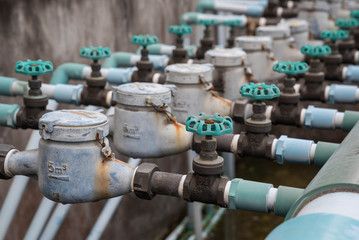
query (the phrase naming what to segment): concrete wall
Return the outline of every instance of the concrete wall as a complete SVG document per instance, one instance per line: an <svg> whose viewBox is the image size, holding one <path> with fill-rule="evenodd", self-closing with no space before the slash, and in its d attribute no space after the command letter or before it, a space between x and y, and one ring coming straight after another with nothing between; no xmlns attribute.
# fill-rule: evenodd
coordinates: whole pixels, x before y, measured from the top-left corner
<svg viewBox="0 0 359 240"><path fill-rule="evenodd" d="M166 32L169 25L178 24L180 16L185 12L195 10L196 0L100 0L66 0L58 1L34 0L30 1L22 0L15 1L7 0L0 0L0 76L14 77L24 80L28 79L14 72L15 65L18 60L37 59L49 60L53 62L55 68L63 63L68 62L88 63L88 60L79 58L79 49L84 46L96 45L108 46L113 51L134 51L138 48L130 43L130 39L133 34L153 34L158 36L161 42L172 43L175 37ZM162 238L177 221L183 216L185 205L183 201L172 198L157 197L152 201L145 201L137 199L133 194L124 198L122 203L104 234L104 239L155 239ZM56 239L85 239L102 208L104 201L96 203L74 205L59 232ZM6 239L22 239L41 200L41 195L38 189L36 181L31 180L26 190ZM0 143L14 144L18 149L24 149L31 130L16 130L0 127ZM164 162L158 161L164 170L174 171L181 168L184 173L185 161L178 161L180 157L173 157ZM11 181L0 181L0 207L5 199ZM22 104L22 98L0 97L0 102ZM44 81L48 81L51 75L43 76Z"/></svg>

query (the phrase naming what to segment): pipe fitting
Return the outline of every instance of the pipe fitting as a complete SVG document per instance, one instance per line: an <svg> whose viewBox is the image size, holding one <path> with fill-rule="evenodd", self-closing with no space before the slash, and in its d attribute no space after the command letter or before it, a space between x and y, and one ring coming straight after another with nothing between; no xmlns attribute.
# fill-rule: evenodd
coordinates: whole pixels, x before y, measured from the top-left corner
<svg viewBox="0 0 359 240"><path fill-rule="evenodd" d="M196 201L209 204L214 204L218 205L222 207L227 207L227 204L225 200L225 192L226 186L229 180L228 178L217 175L203 175L196 173L188 173L183 184L183 199L191 202Z"/></svg>
<svg viewBox="0 0 359 240"><path fill-rule="evenodd" d="M7 174L6 175L5 166L5 162L7 157L9 153L14 150L16 151L14 146L10 145L2 144L0 146L0 179L9 179L12 177Z"/></svg>
<svg viewBox="0 0 359 240"><path fill-rule="evenodd" d="M264 157L270 159L272 159L272 145L275 138L275 136L273 135L269 135L265 133L242 132L241 132L238 141L237 153L239 156L243 156Z"/></svg>

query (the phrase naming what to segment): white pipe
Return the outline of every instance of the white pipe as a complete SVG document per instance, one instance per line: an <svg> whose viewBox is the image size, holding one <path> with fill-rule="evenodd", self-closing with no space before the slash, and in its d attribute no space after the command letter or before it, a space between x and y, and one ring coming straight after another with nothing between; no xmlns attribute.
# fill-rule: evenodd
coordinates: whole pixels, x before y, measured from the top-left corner
<svg viewBox="0 0 359 240"><path fill-rule="evenodd" d="M185 217L181 222L165 239L166 240L177 240L179 235L183 232L188 222L188 217Z"/></svg>
<svg viewBox="0 0 359 240"><path fill-rule="evenodd" d="M46 198L43 198L36 212L28 229L24 238L24 240L27 240L38 239L42 230L42 229L46 222L52 210L56 203Z"/></svg>
<svg viewBox="0 0 359 240"><path fill-rule="evenodd" d="M122 196L114 198L110 199L109 199L101 212L95 224L86 239L89 240L95 240L100 239L103 233L119 205L122 199ZM140 164L141 160L142 159L138 159L130 158L128 162L128 164L132 165L132 166L136 167Z"/></svg>
<svg viewBox="0 0 359 240"><path fill-rule="evenodd" d="M202 238L202 204L199 202L193 202L193 210L194 226L194 230L196 238L196 240L201 240Z"/></svg>
<svg viewBox="0 0 359 240"><path fill-rule="evenodd" d="M63 221L69 210L72 205L70 204L65 204L65 205L60 203L60 204L57 205L53 214L49 220L40 238L40 240L53 240L56 235Z"/></svg>
<svg viewBox="0 0 359 240"><path fill-rule="evenodd" d="M274 211L274 208L277 197L278 189L273 187L269 189L267 197L267 207L268 211Z"/></svg>
<svg viewBox="0 0 359 240"><path fill-rule="evenodd" d="M2 207L0 213L0 240L4 239L7 233L9 227L12 221L19 204L24 191L27 184L30 178L23 176L16 176L14 178ZM38 148L38 144L40 139L40 135L38 131L34 130L32 132L25 150L29 150ZM47 108L52 110L56 109L58 104L54 100L50 100Z"/></svg>

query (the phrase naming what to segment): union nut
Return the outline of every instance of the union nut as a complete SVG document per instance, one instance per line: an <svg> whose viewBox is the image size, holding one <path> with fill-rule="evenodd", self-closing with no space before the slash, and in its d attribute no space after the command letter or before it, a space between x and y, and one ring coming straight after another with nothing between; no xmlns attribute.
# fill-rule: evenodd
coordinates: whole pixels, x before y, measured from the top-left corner
<svg viewBox="0 0 359 240"><path fill-rule="evenodd" d="M139 165L135 173L134 179L133 182L133 189L137 197L141 198L142 199L150 200L154 198L155 194L151 190L151 179L154 172L159 171L159 167L155 164L149 163L144 163L140 165Z"/></svg>

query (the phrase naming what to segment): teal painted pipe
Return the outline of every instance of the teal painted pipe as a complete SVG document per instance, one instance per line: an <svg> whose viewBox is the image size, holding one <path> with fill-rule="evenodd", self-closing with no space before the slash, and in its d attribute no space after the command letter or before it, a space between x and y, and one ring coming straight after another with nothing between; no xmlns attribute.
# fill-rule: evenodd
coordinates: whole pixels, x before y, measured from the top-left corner
<svg viewBox="0 0 359 240"><path fill-rule="evenodd" d="M348 240L359 239L359 221L355 219L335 214L331 214L315 213L317 214L312 214L300 216L285 222L281 224L272 231L266 238L266 240L304 240Z"/></svg>
<svg viewBox="0 0 359 240"><path fill-rule="evenodd" d="M251 181L240 179L233 179L231 182L229 191L228 196L228 204L229 208L234 210L238 209L268 213L272 211L276 214L280 216L285 216L293 204L303 192L303 189L281 186L278 187L278 189L274 188L272 184Z"/></svg>
<svg viewBox="0 0 359 240"><path fill-rule="evenodd" d="M359 145L358 137L359 133L359 123L357 123L337 149L313 179L299 198L293 205L286 217L287 220L294 217L314 199L322 197L327 194L342 193L342 192L349 193L359 193L359 180L358 176L359 168L359 157L358 153ZM336 209L334 205L332 209Z"/></svg>
<svg viewBox="0 0 359 240"><path fill-rule="evenodd" d="M0 76L0 95L10 96L12 95L10 90L11 88L12 83L18 79L13 78L5 77Z"/></svg>
<svg viewBox="0 0 359 240"><path fill-rule="evenodd" d="M110 57L105 59L102 65L103 68L116 68L122 66L131 66L131 58L134 54L135 53L123 52L114 52L116 53L112 53Z"/></svg>
<svg viewBox="0 0 359 240"><path fill-rule="evenodd" d="M215 10L215 0L201 0L197 2L196 11L199 12L204 12L208 10Z"/></svg>
<svg viewBox="0 0 359 240"><path fill-rule="evenodd" d="M344 114L343 124L342 126L343 130L348 131L350 131L355 125L359 120L359 112L355 111L345 111Z"/></svg>
<svg viewBox="0 0 359 240"><path fill-rule="evenodd" d="M156 55L163 55L172 56L172 50L176 48L175 45L171 45L161 43L157 44L154 44L146 47L149 52L149 54ZM195 45L187 45L183 48L187 50L187 54L189 58L195 58L195 55L197 50L197 46ZM139 54L140 54L142 47L141 47L137 49L136 53Z"/></svg>
<svg viewBox="0 0 359 240"><path fill-rule="evenodd" d="M73 63L65 63L56 68L54 72L50 81L50 84L67 84L68 80L72 79L75 80L81 80L82 76L83 70L87 65L83 64Z"/></svg>
<svg viewBox="0 0 359 240"><path fill-rule="evenodd" d="M110 57L105 59L102 65L102 68L110 68L127 67L131 67L136 66L136 62L140 60L141 56L137 54L133 53L123 52L114 52L116 53L112 53ZM167 65L169 59L168 56L164 55L148 55L149 59L153 64L154 65L154 69L162 72Z"/></svg>
<svg viewBox="0 0 359 240"><path fill-rule="evenodd" d="M9 127L16 128L15 117L16 119L16 114L20 108L20 106L16 104L0 104L0 125Z"/></svg>
<svg viewBox="0 0 359 240"><path fill-rule="evenodd" d="M314 164L319 166L323 166L333 154L339 146L340 144L325 142L323 142L319 141L316 146L314 157Z"/></svg>
<svg viewBox="0 0 359 240"><path fill-rule="evenodd" d="M247 22L247 17L244 15L223 15L209 14L194 12L187 12L182 15L180 19L180 24L185 25L189 25L198 24L199 19L200 20L216 20L220 26L224 21L232 21L239 20L241 23L241 27L245 26Z"/></svg>

